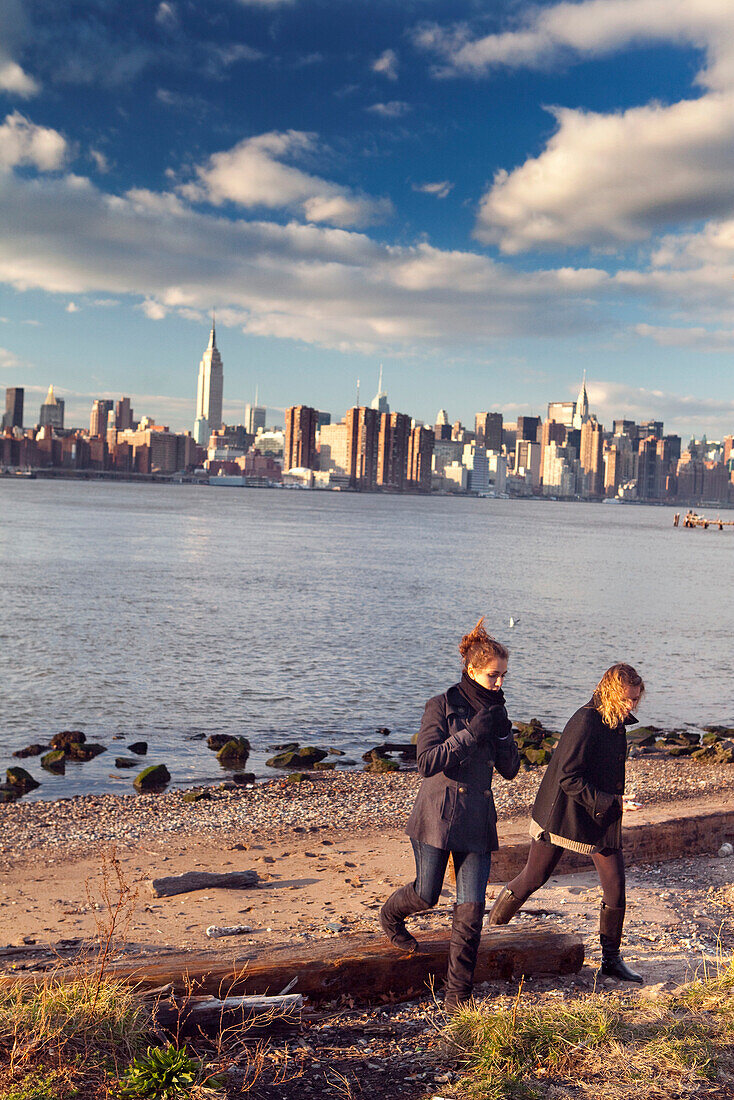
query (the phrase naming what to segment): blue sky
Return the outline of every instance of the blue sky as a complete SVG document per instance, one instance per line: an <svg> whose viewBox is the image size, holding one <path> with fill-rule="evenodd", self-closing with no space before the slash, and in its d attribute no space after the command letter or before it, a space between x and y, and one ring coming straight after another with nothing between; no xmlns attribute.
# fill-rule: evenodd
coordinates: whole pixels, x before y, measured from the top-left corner
<svg viewBox="0 0 734 1100"><path fill-rule="evenodd" d="M360 379L362 400L373 397L381 363L392 408L432 422L439 407L468 424L479 409L502 409L507 420L574 396L586 369L592 408L608 427L613 416L665 419L666 430L715 437L734 432L734 10L730 0L587 0L532 5L515 0L174 0L4 0L0 16L0 385L25 385L30 423L50 382L67 403L68 421L85 425L93 397L131 394L135 409L179 429L192 426L197 371L214 305L225 372L225 418L236 423L255 393L274 410L302 401L342 416Z"/></svg>

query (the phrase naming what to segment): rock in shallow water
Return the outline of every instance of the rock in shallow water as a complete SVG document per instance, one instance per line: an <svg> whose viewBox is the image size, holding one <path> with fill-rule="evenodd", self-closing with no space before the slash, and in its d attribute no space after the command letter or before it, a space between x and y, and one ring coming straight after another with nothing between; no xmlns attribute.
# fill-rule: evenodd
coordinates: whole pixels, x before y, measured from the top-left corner
<svg viewBox="0 0 734 1100"><path fill-rule="evenodd" d="M25 758L38 756L45 752L47 746L38 744L33 744L16 751L12 754L14 758Z"/></svg>
<svg viewBox="0 0 734 1100"><path fill-rule="evenodd" d="M66 752L73 745L78 744L82 744L86 742L86 735L81 731L63 731L51 737L50 747L54 749L60 749Z"/></svg>
<svg viewBox="0 0 734 1100"><path fill-rule="evenodd" d="M26 793L39 787L40 783L33 778L26 770L20 767L11 767L6 770L7 784L13 788L17 789L19 793Z"/></svg>
<svg viewBox="0 0 734 1100"><path fill-rule="evenodd" d="M170 781L171 777L166 765L153 765L141 771L134 781L134 787L141 793L160 790L164 788Z"/></svg>
<svg viewBox="0 0 734 1100"><path fill-rule="evenodd" d="M66 755L64 751L60 749L54 749L44 755L41 760L41 766L46 770L55 774L65 774Z"/></svg>

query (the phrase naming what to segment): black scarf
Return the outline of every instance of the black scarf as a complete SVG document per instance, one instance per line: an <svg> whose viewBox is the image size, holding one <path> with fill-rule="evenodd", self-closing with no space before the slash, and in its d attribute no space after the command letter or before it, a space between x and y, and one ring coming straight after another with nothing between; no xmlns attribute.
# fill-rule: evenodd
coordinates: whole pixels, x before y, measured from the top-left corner
<svg viewBox="0 0 734 1100"><path fill-rule="evenodd" d="M504 705L505 699L502 689L489 690L473 679L464 671L458 689L474 711L478 712L488 707L496 705Z"/></svg>

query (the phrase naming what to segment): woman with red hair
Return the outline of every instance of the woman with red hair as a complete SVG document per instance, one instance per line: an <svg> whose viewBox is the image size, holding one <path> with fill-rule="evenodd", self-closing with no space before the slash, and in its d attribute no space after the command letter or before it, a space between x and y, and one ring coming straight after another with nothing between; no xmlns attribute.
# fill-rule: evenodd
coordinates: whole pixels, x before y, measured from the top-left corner
<svg viewBox="0 0 734 1100"><path fill-rule="evenodd" d="M611 666L602 677L590 701L578 710L567 723L541 782L532 813L530 850L525 869L502 890L490 911L489 925L506 924L530 896L549 880L565 849L589 855L598 871L603 893L600 916L601 972L620 980L641 983L643 978L625 965L620 953L625 907L625 875L621 841L621 827L627 742L624 727L637 721L632 715L645 689L642 679L631 665L622 663Z"/></svg>
<svg viewBox="0 0 734 1100"><path fill-rule="evenodd" d="M419 944L406 928L404 918L437 905L450 855L453 861L456 880L456 894L450 942L445 1000L446 1009L451 1012L470 998L482 926L492 852L498 848L496 813L491 788L493 767L508 780L518 773L520 762L504 703L502 687L508 664L508 650L485 631L482 620L458 643L464 666L461 681L427 702L417 741L417 764L423 780L406 829L412 843L416 865L416 880L393 893L380 910L380 924L391 943L405 951L415 951Z"/></svg>

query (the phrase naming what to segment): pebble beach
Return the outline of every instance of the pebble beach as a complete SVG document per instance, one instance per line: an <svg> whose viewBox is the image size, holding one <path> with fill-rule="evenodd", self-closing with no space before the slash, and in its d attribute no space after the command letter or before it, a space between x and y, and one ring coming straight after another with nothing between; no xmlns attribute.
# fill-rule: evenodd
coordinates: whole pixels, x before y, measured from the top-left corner
<svg viewBox="0 0 734 1100"><path fill-rule="evenodd" d="M380 775L353 772L340 774L318 773L298 784L279 778L247 787L225 785L208 788L200 802L186 802L183 790L139 795L92 794L50 802L19 802L0 806L0 860L5 867L38 853L73 859L105 845L170 838L178 841L257 836L262 840L276 840L287 834L325 829L348 832L402 829L420 783L416 770ZM703 764L686 759L651 755L629 760L627 766L627 793L645 808L695 799L734 797L734 767ZM544 770L541 766L521 773L509 783L496 776L493 785L501 835L503 819L528 817Z"/></svg>

